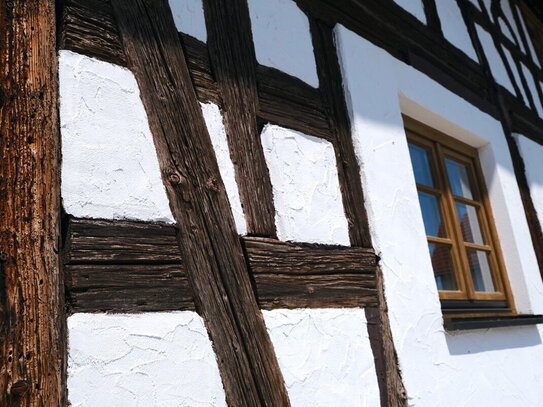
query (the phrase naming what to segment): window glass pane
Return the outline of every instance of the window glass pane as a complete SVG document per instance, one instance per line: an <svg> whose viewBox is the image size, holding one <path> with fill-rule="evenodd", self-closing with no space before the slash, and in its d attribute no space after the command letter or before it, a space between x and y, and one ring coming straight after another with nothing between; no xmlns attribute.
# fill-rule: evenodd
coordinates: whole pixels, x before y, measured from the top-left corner
<svg viewBox="0 0 543 407"><path fill-rule="evenodd" d="M473 206L462 203L457 202L456 207L458 218L461 228L464 241L467 242L479 244L484 244L484 241L478 219L477 208Z"/></svg>
<svg viewBox="0 0 543 407"><path fill-rule="evenodd" d="M431 194L419 191L418 194L426 232L427 236L446 237L445 226L442 219L439 207L438 197Z"/></svg>
<svg viewBox="0 0 543 407"><path fill-rule="evenodd" d="M486 252L473 249L467 249L468 258L475 291L482 292L494 292L495 288L492 276L492 272L488 258L488 253Z"/></svg>
<svg viewBox="0 0 543 407"><path fill-rule="evenodd" d="M431 187L434 187L434 183L431 168L429 154L427 150L415 144L409 143L409 151L414 172L416 181L419 184Z"/></svg>
<svg viewBox="0 0 543 407"><path fill-rule="evenodd" d="M451 247L445 244L429 243L429 249L434 273L437 286L439 290L457 290L457 285L451 255Z"/></svg>
<svg viewBox="0 0 543 407"><path fill-rule="evenodd" d="M455 195L463 197L470 199L473 199L473 196L470 183L468 174L468 170L466 166L454 160L447 158L446 163L447 171L451 187L452 193Z"/></svg>

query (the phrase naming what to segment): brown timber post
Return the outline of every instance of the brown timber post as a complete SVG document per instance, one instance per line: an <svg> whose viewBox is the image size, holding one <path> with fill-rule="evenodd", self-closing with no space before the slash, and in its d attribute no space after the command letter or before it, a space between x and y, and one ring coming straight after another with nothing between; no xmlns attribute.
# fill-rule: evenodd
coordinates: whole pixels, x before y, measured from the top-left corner
<svg viewBox="0 0 543 407"><path fill-rule="evenodd" d="M177 223L179 248L185 261L188 279L193 291L196 308L204 319L216 353L228 404L237 407L286 407L290 405L283 378L252 287L246 262L205 122L194 88L176 27L166 0L111 0L129 65L136 78L148 117L172 213Z"/></svg>
<svg viewBox="0 0 543 407"><path fill-rule="evenodd" d="M0 406L41 406L52 407L65 405L65 318L63 312L63 295L58 252L60 188L59 169L59 134L57 112L58 91L54 0L0 0L0 152Z"/></svg>

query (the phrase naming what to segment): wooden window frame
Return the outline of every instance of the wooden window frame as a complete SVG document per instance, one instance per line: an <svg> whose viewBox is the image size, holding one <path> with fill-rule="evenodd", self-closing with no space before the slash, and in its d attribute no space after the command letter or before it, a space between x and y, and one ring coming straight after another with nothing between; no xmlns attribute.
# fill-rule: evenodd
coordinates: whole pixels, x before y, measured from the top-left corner
<svg viewBox="0 0 543 407"><path fill-rule="evenodd" d="M431 169L435 184L435 188L417 184L417 191L428 192L438 197L442 218L448 233L446 238L427 236L427 242L447 244L451 247L451 253L458 290L438 290L444 313L453 312L460 313L464 316L472 316L484 312L485 315L507 315L516 314L513 298L499 241L477 149L467 145L435 129L404 115L403 117L408 142L423 147L429 152ZM468 247L487 252L496 292L485 292L475 291L466 250ZM457 219L455 202L465 203L477 207L479 225L484 238L484 245L464 241L460 224ZM460 197L453 195L444 162L445 158L451 158L467 166L473 195L473 199ZM463 307L455 307L454 303L463 304ZM473 305L465 307L466 302Z"/></svg>

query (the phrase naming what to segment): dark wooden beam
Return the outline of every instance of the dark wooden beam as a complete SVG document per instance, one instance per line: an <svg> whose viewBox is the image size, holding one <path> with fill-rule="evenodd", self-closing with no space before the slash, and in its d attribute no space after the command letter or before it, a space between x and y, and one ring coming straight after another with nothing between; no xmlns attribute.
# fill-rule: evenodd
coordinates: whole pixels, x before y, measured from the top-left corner
<svg viewBox="0 0 543 407"><path fill-rule="evenodd" d="M350 241L354 247L372 247L367 217L365 209L360 170L354 148L351 132L351 125L344 94L342 77L332 27L322 21L309 17L321 94L330 123L338 166L338 172L344 208L348 220ZM370 342L375 360L382 407L407 405L407 398L401 377L389 322L382 277L379 271L376 275L378 301L377 307L365 307Z"/></svg>
<svg viewBox="0 0 543 407"><path fill-rule="evenodd" d="M0 371L0 405L8 407L39 406L60 406L66 404L66 336L62 278L59 265L60 161L60 144L58 115L58 73L56 51L56 33L55 2L51 0L0 0L0 140Z"/></svg>
<svg viewBox="0 0 543 407"><path fill-rule="evenodd" d="M125 65L126 61L117 26L109 0L64 0L63 5L60 34L60 48L69 50L94 57L101 60L119 65Z"/></svg>
<svg viewBox="0 0 543 407"><path fill-rule="evenodd" d="M66 278L68 304L72 312L133 312L195 309L193 298L175 236L175 229L172 225L139 222L73 219L69 223L63 255ZM371 249L287 243L265 238L243 237L242 241L249 264L259 306L264 309L283 308L325 308L377 306L377 297L375 277L376 257Z"/></svg>
<svg viewBox="0 0 543 407"><path fill-rule="evenodd" d="M248 268L236 230L230 206L201 109L198 102L182 47L167 0L111 0L129 66L136 78L147 114L171 210L178 227L177 239L186 267L186 272L193 294L196 308L203 317L214 346L227 400L230 406L289 406L289 401L277 360L252 288Z"/></svg>
<svg viewBox="0 0 543 407"><path fill-rule="evenodd" d="M248 6L246 0L224 0L214 1L203 0L208 36L207 44L211 63L223 101L222 113L230 151L235 170L236 179L249 234L271 237L276 236L274 202L271 182L260 138L257 116L259 108L256 73L257 63L253 44Z"/></svg>

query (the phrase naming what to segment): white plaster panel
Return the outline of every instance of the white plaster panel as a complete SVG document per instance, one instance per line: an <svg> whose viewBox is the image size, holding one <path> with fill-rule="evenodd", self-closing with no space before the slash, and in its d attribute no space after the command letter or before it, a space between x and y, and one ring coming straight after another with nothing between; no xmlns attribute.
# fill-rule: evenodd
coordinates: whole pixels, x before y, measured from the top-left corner
<svg viewBox="0 0 543 407"><path fill-rule="evenodd" d="M230 156L226 133L223 122L222 116L218 106L212 103L202 104L201 105L204 116L214 149L222 179L225 185L226 190L232 210L238 233L243 235L247 234L246 222L240 199L238 187L235 178L235 172L233 163Z"/></svg>
<svg viewBox="0 0 543 407"><path fill-rule="evenodd" d="M517 143L525 164L526 175L530 189L530 193L541 224L543 224L543 146L521 135L516 135Z"/></svg>
<svg viewBox="0 0 543 407"><path fill-rule="evenodd" d="M426 19L422 0L394 0L394 2L419 19L421 22L426 23Z"/></svg>
<svg viewBox="0 0 543 407"><path fill-rule="evenodd" d="M226 407L225 397L214 353L202 319L194 312L179 312L117 315L105 314L74 314L68 318L69 346L68 371L68 387L70 404L75 407L158 407L173 406L208 407Z"/></svg>
<svg viewBox="0 0 543 407"><path fill-rule="evenodd" d="M480 26L476 24L476 29L484 51L485 55L487 59L493 76L496 81L507 89L513 94L516 93L507 73L505 66L497 50L490 34Z"/></svg>
<svg viewBox="0 0 543 407"><path fill-rule="evenodd" d="M315 88L319 85L308 19L292 0L249 0L249 7L253 37L257 59L260 64L275 68L299 78Z"/></svg>
<svg viewBox="0 0 543 407"><path fill-rule="evenodd" d="M261 138L273 188L274 200L276 211L276 225L279 239L294 241L349 245L348 227L342 203L335 156L332 144L325 140L303 134L296 131L269 124L264 127Z"/></svg>
<svg viewBox="0 0 543 407"><path fill-rule="evenodd" d="M134 76L127 69L68 51L60 51L59 60L60 100L60 117L62 141L62 195L64 207L68 213L78 217L111 218L122 218L173 222L161 177L155 150L146 115Z"/></svg>
<svg viewBox="0 0 543 407"><path fill-rule="evenodd" d="M402 63L357 35L340 26L336 30L348 106L350 110L355 148L361 167L361 178L367 200L366 204L373 244L381 260L393 337L411 407L496 405L502 407L537 406L543 398L543 388L539 385L542 374L543 348L541 339L542 329L537 327L507 328L463 332L453 335L445 333L437 290L433 275L402 119L402 112L479 149L484 176L517 308L522 313L541 313L543 306L543 288L506 141L499 122L480 111L413 68Z"/></svg>
<svg viewBox="0 0 543 407"><path fill-rule="evenodd" d="M207 40L207 34L202 0L169 0L169 3L177 30L190 35L204 42Z"/></svg>
<svg viewBox="0 0 543 407"><path fill-rule="evenodd" d="M522 69L530 90L530 92L534 101L538 115L543 118L543 106L536 88L536 86L539 86L530 70L521 62Z"/></svg>
<svg viewBox="0 0 543 407"><path fill-rule="evenodd" d="M367 331L364 309L308 309L286 310L280 309L271 311L263 311L267 327L280 365L291 402L292 407L376 407L380 405L379 392L373 357Z"/></svg>
<svg viewBox="0 0 543 407"><path fill-rule="evenodd" d="M473 60L478 61L477 55L474 49L466 26L457 2L449 0L436 0L436 6L440 20L443 33L446 39L473 59Z"/></svg>

